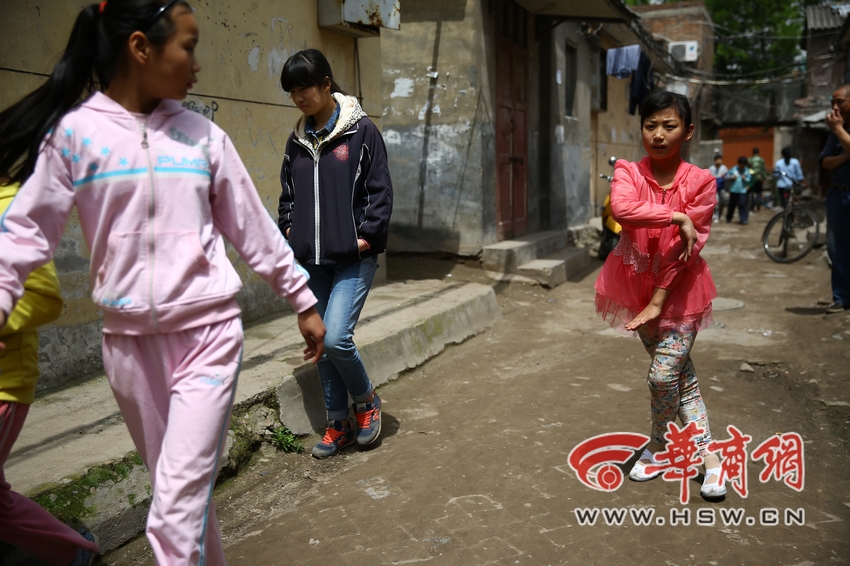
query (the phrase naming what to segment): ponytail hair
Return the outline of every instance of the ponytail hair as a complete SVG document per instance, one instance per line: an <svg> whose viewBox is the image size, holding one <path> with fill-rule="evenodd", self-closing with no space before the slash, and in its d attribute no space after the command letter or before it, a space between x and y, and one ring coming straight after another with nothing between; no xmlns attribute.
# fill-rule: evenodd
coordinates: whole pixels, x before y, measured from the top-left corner
<svg viewBox="0 0 850 566"><path fill-rule="evenodd" d="M320 51L315 49L307 49L296 53L286 60L281 75L281 86L286 93L297 87L324 86L329 80L331 93L338 93L345 94L335 81L328 61Z"/></svg>
<svg viewBox="0 0 850 566"><path fill-rule="evenodd" d="M135 31L143 31L152 45L161 46L174 31L173 21L163 11L178 3L188 6L185 1L169 2L165 0L109 0L101 4L92 4L85 7L77 17L64 53L46 82L10 107L0 112L0 177L7 177L11 183L23 182L32 174L43 142L49 139L55 126L68 111L96 89L105 90L124 63L127 39Z"/></svg>
<svg viewBox="0 0 850 566"><path fill-rule="evenodd" d="M792 153L790 147L786 147L781 150L781 153L784 159L786 166L791 164L790 163Z"/></svg>

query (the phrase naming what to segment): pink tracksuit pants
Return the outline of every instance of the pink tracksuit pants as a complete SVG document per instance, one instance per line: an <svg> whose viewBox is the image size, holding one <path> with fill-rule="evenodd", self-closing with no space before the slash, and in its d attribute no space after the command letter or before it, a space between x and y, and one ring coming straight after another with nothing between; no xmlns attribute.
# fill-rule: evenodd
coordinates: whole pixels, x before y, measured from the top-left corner
<svg viewBox="0 0 850 566"><path fill-rule="evenodd" d="M84 539L81 535L60 521L32 500L12 490L10 484L5 481L3 467L22 428L30 406L13 402L0 402L0 540L23 550L50 566L67 566L74 558L78 548L82 547L92 552L97 552L97 544Z"/></svg>
<svg viewBox="0 0 850 566"><path fill-rule="evenodd" d="M225 564L221 535L212 500L217 468L226 440L240 365L243 339L241 322L238 317L217 324L173 333L132 336L105 334L103 344L104 366L114 394L135 445L150 473L152 497L146 532L159 566L217 566Z"/></svg>

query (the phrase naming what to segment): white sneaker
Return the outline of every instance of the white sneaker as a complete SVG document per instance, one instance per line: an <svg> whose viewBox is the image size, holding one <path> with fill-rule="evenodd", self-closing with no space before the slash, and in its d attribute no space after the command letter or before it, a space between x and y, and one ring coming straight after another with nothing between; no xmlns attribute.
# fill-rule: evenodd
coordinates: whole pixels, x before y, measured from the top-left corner
<svg viewBox="0 0 850 566"><path fill-rule="evenodd" d="M701 487L700 492L703 497L707 499L714 499L722 497L727 493L725 485L725 481L721 482L722 468L718 466L715 468L706 469L704 478L707 478L712 475L716 476L715 480L709 483L705 479Z"/></svg>
<svg viewBox="0 0 850 566"><path fill-rule="evenodd" d="M640 460L649 460L652 464L659 465L659 462L654 459L654 454L645 448L639 460L634 465L629 474L629 478L634 481L641 482L652 480L659 475L663 471L659 468L651 471L647 471L651 464L645 464Z"/></svg>

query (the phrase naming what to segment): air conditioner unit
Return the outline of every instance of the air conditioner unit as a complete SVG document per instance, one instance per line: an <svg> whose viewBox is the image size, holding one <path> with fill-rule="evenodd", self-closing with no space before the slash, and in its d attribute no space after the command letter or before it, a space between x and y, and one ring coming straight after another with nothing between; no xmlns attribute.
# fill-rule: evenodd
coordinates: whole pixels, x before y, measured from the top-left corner
<svg viewBox="0 0 850 566"><path fill-rule="evenodd" d="M320 27L332 30L357 37L378 36L381 27L397 30L400 28L400 0L318 0L318 23Z"/></svg>
<svg viewBox="0 0 850 566"><path fill-rule="evenodd" d="M679 41L675 42L669 42L668 47L668 51L677 61L684 62L692 62L697 61L699 54L698 50L699 46L698 41Z"/></svg>

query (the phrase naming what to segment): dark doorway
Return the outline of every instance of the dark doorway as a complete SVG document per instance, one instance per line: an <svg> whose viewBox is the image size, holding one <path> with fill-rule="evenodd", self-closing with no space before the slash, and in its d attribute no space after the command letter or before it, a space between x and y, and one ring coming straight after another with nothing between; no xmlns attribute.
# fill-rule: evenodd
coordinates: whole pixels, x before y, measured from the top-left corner
<svg viewBox="0 0 850 566"><path fill-rule="evenodd" d="M527 45L528 13L513 1L498 2L496 17L496 87L497 93L496 126L497 176L497 233L499 240L509 239L526 234L528 228L528 192L527 171L528 167L527 106L528 56Z"/></svg>

